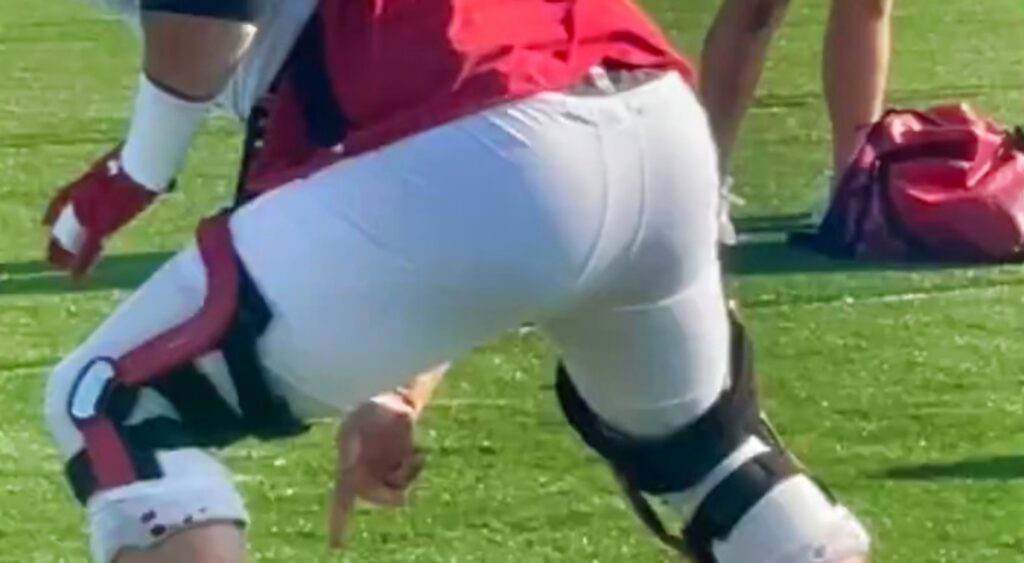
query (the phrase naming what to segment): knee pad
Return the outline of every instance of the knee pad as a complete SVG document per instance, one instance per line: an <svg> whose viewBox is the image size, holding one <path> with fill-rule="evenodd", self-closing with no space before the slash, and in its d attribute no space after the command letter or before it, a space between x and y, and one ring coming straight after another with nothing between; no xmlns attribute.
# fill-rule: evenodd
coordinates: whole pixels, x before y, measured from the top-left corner
<svg viewBox="0 0 1024 563"><path fill-rule="evenodd" d="M635 511L648 528L663 542L700 563L827 563L868 551L868 535L857 520L806 476L794 457L788 454L760 413L752 365L752 347L739 321L732 315L732 383L713 405L692 423L670 435L655 439L635 439L611 427L592 411L574 387L565 366L559 366L555 390L567 420L585 442L611 465ZM696 503L681 536L672 535L644 495L686 495Z"/></svg>
<svg viewBox="0 0 1024 563"><path fill-rule="evenodd" d="M271 320L270 311L235 254L226 217L222 216L204 222L198 233L198 246L207 277L207 293L197 314L120 356L87 358L70 378L72 366L62 365L51 379L46 405L48 423L59 442L75 444L76 451L64 467L75 494L83 504L97 492L163 476L155 452L192 447L221 447L247 436L269 439L302 433L307 426L293 416L284 400L272 393L264 378L255 345ZM235 396L229 400L197 366L195 362L214 353L222 355ZM138 422L131 420L141 392L159 393L174 415L148 417ZM62 398L65 402L63 414L56 407ZM77 440L68 439L69 430L77 433Z"/></svg>

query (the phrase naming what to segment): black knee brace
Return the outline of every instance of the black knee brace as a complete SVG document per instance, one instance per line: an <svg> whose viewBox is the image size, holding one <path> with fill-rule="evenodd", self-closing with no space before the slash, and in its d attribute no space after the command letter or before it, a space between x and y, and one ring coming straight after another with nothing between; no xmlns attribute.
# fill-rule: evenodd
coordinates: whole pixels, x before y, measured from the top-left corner
<svg viewBox="0 0 1024 563"><path fill-rule="evenodd" d="M586 444L601 455L612 467L635 511L656 536L671 547L702 563L715 561L711 550L712 540L726 538L742 517L775 486L799 471L796 463L777 442L762 418L758 403L752 360L752 345L736 315L731 315L731 339L732 372L731 385L706 412L691 424L670 435L656 439L637 439L626 435L604 422L589 407L576 390L565 367L559 364L556 383L556 392L561 406L569 422ZM771 450L748 460L715 485L702 500L681 537L671 535L643 494L663 494L690 490L698 485L747 440L754 435L772 446Z"/></svg>

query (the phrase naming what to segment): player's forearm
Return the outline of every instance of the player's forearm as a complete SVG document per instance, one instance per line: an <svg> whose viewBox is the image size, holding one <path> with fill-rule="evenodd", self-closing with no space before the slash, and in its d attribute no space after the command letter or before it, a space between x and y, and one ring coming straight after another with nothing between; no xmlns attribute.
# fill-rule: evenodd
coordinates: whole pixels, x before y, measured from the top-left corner
<svg viewBox="0 0 1024 563"><path fill-rule="evenodd" d="M722 171L726 171L743 120L752 102L763 68L772 37L785 12L786 0L725 0L705 39L702 60L701 95L719 151Z"/></svg>

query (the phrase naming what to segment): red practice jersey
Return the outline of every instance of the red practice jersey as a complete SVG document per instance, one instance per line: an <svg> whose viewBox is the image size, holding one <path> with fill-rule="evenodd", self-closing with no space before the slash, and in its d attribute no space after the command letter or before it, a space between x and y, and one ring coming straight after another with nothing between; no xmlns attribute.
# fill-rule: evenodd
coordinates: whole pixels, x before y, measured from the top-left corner
<svg viewBox="0 0 1024 563"><path fill-rule="evenodd" d="M581 80L594 65L612 69L649 68L676 70L689 80L693 71L646 14L629 0L323 0L282 71L277 90L268 105L262 147L251 159L247 182L258 192L337 159L356 155L493 106L541 92L564 90Z"/></svg>

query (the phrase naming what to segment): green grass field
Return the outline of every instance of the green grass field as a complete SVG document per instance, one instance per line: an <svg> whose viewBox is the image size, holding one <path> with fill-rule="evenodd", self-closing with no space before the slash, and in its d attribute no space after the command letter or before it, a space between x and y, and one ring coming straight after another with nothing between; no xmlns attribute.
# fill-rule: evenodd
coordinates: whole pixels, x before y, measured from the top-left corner
<svg viewBox="0 0 1024 563"><path fill-rule="evenodd" d="M791 445L848 503L865 516L876 535L877 562L1024 562L1024 271L1017 267L908 269L838 263L794 252L780 242L791 213L807 208L827 159L827 128L817 80L824 0L795 1L741 146L736 173L740 193L749 200L741 225L760 233L731 256L730 268L759 346L768 409ZM119 238L91 283L73 287L39 261L45 237L36 220L53 189L76 174L122 133L137 58L134 44L121 27L71 0L0 0L0 340L0 562L87 562L82 515L67 493L40 421L39 407L46 369L75 346L108 311L170 252L189 238L195 219L227 200L239 142L231 122L215 121L199 144L178 193ZM290 444L245 444L226 453L251 503L255 560L282 562L603 562L671 560L633 521L598 460L578 446L557 412L550 391L552 354L536 337L512 334L459 363L425 422L422 438L432 456L412 511L397 513L362 511L349 552L329 555L324 546L323 509L333 461L328 427ZM1010 123L1021 120L1024 102L1024 4L1019 0L899 0L891 101L898 106L964 99ZM709 0L650 0L652 8L685 48L694 53L717 2Z"/></svg>

